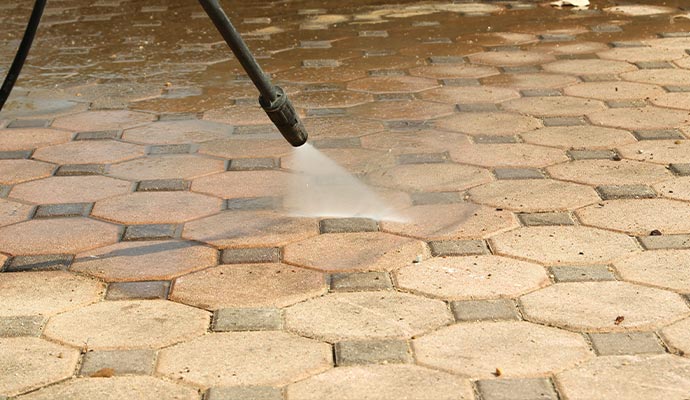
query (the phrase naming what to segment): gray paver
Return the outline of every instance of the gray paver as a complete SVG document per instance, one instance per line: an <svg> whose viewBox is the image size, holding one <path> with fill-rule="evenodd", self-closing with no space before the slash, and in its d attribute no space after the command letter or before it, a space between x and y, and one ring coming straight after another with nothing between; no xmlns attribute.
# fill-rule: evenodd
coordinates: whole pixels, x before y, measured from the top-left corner
<svg viewBox="0 0 690 400"><path fill-rule="evenodd" d="M590 333L589 336L597 354L602 356L619 355L646 354L651 353L663 353L666 351L653 332L620 332L618 333Z"/></svg>
<svg viewBox="0 0 690 400"><path fill-rule="evenodd" d="M690 176L690 163L672 163L669 167L671 171L675 174L679 176Z"/></svg>
<svg viewBox="0 0 690 400"><path fill-rule="evenodd" d="M372 219L366 218L332 218L328 219L324 219L320 221L320 229L321 233L342 233L365 232L375 232L379 230L378 222Z"/></svg>
<svg viewBox="0 0 690 400"><path fill-rule="evenodd" d="M553 266L549 268L555 282L577 282L600 281L608 281L615 280L615 277L610 268L604 265L589 265L587 266Z"/></svg>
<svg viewBox="0 0 690 400"><path fill-rule="evenodd" d="M652 187L645 185L603 185L596 187L596 190L599 194L601 198L605 200L622 199L651 198L658 196Z"/></svg>
<svg viewBox="0 0 690 400"><path fill-rule="evenodd" d="M236 387L214 387L209 389L204 397L204 400L283 400L283 396L281 390L275 387L263 386L240 386Z"/></svg>
<svg viewBox="0 0 690 400"><path fill-rule="evenodd" d="M523 379L505 379L481 380L477 382L477 388L483 400L558 400L558 396L550 380L542 378L527 378Z"/></svg>
<svg viewBox="0 0 690 400"><path fill-rule="evenodd" d="M673 129L662 129L658 130L637 130L633 131L634 136L639 140L659 140L682 139L686 138L677 130Z"/></svg>
<svg viewBox="0 0 690 400"><path fill-rule="evenodd" d="M674 67L672 64L666 61L647 61L643 62L638 62L634 64L640 69L673 69Z"/></svg>
<svg viewBox="0 0 690 400"><path fill-rule="evenodd" d="M420 164L437 163L441 163L448 162L450 158L449 154L446 152L441 153L429 153L407 154L403 154L398 157L398 163L403 165L408 164Z"/></svg>
<svg viewBox="0 0 690 400"><path fill-rule="evenodd" d="M103 175L106 171L106 166L102 164L67 164L59 167L55 174L57 176L75 176L98 175Z"/></svg>
<svg viewBox="0 0 690 400"><path fill-rule="evenodd" d="M245 159L235 159L231 160L228 170L233 171L263 170L268 169L273 169L279 167L279 160L272 158L247 158Z"/></svg>
<svg viewBox="0 0 690 400"><path fill-rule="evenodd" d="M26 159L30 157L33 152L32 150L18 150L14 151L0 151L0 160L21 159Z"/></svg>
<svg viewBox="0 0 690 400"><path fill-rule="evenodd" d="M277 330L282 329L283 323L281 310L274 308L228 308L217 310L214 314L212 325L212 330L216 332L245 331L254 331Z"/></svg>
<svg viewBox="0 0 690 400"><path fill-rule="evenodd" d="M143 282L114 282L109 284L105 299L108 300L122 300L145 299L166 299L168 294L170 282L166 281L145 281Z"/></svg>
<svg viewBox="0 0 690 400"><path fill-rule="evenodd" d="M638 237L639 241L644 248L648 250L673 249L686 249L690 248L690 234L678 234L676 235L664 235L646 236Z"/></svg>
<svg viewBox="0 0 690 400"><path fill-rule="evenodd" d="M604 159L615 160L617 157L619 161L620 158L617 153L611 150L570 150L566 153L574 160L581 160L600 159Z"/></svg>
<svg viewBox="0 0 690 400"><path fill-rule="evenodd" d="M99 140L118 139L122 132L117 130L107 130L105 131L94 131L78 132L75 136L74 140Z"/></svg>
<svg viewBox="0 0 690 400"><path fill-rule="evenodd" d="M181 229L181 225L167 224L148 224L144 225L133 225L126 227L123 240L154 240L171 239L179 236Z"/></svg>
<svg viewBox="0 0 690 400"><path fill-rule="evenodd" d="M182 179L156 179L154 180L148 180L140 181L137 187L136 191L183 191L188 190L190 186L190 182L186 181Z"/></svg>
<svg viewBox="0 0 690 400"><path fill-rule="evenodd" d="M361 142L360 138L325 138L314 140L312 143L313 146L320 149L335 148L356 148L361 147Z"/></svg>
<svg viewBox="0 0 690 400"><path fill-rule="evenodd" d="M529 89L521 90L520 93L523 97L542 97L546 96L550 97L555 96L562 96L562 91L555 89L551 89L545 88L547 89Z"/></svg>
<svg viewBox="0 0 690 400"><path fill-rule="evenodd" d="M12 258L8 261L4 270L6 272L40 271L67 270L74 259L74 255L60 254L47 254L45 255L38 255L16 256Z"/></svg>
<svg viewBox="0 0 690 400"><path fill-rule="evenodd" d="M485 135L477 135L473 137L475 144L489 144L512 143L517 143L518 141L516 137L512 136L507 136Z"/></svg>
<svg viewBox="0 0 690 400"><path fill-rule="evenodd" d="M522 179L544 179L545 177L542 171L536 168L495 168L493 172L497 179L501 180Z"/></svg>
<svg viewBox="0 0 690 400"><path fill-rule="evenodd" d="M10 122L7 127L10 128L43 128L49 126L52 120L44 119L18 119Z"/></svg>
<svg viewBox="0 0 690 400"><path fill-rule="evenodd" d="M546 212L542 213L521 213L517 215L521 222L526 226L550 226L573 225L575 224L570 214L566 212Z"/></svg>
<svg viewBox="0 0 690 400"><path fill-rule="evenodd" d="M20 337L24 336L39 337L41 334L47 318L43 316L5 316L0 318L0 338L7 337Z"/></svg>
<svg viewBox="0 0 690 400"><path fill-rule="evenodd" d="M334 344L335 354L335 361L337 366L359 365L364 364L401 363L408 363L412 362L412 357L409 345L406 341L398 340L368 340L364 341L350 341L338 342Z"/></svg>
<svg viewBox="0 0 690 400"><path fill-rule="evenodd" d="M494 112L498 111L498 107L492 103L468 103L466 104L457 104L456 107L457 111L462 112Z"/></svg>
<svg viewBox="0 0 690 400"><path fill-rule="evenodd" d="M80 373L83 376L91 376L100 372L115 375L149 375L153 373L156 356L154 350L139 349L135 350L90 351L84 355Z"/></svg>
<svg viewBox="0 0 690 400"><path fill-rule="evenodd" d="M385 272L371 271L373 272L331 274L330 285L332 291L360 291L383 290L389 290L393 288L390 276Z"/></svg>
<svg viewBox="0 0 690 400"><path fill-rule="evenodd" d="M489 254L489 249L485 241L479 240L445 240L441 241L433 241L429 243L433 256L451 256L472 255Z"/></svg>
<svg viewBox="0 0 690 400"><path fill-rule="evenodd" d="M641 99L635 99L631 100L615 100L605 101L606 105L610 108L635 108L644 107L648 104L645 100Z"/></svg>
<svg viewBox="0 0 690 400"><path fill-rule="evenodd" d="M477 79L469 78L450 78L446 79L442 79L441 81L444 86L449 86L466 87L481 86L481 82Z"/></svg>
<svg viewBox="0 0 690 400"><path fill-rule="evenodd" d="M499 299L497 300L479 300L457 301L451 302L451 306L455 319L460 322L492 320L519 320L520 318L516 307L512 300L506 299Z"/></svg>
<svg viewBox="0 0 690 400"><path fill-rule="evenodd" d="M281 257L281 252L280 248L239 248L235 249L226 249L221 252L221 264L236 264L259 263L272 263L279 262Z"/></svg>
<svg viewBox="0 0 690 400"><path fill-rule="evenodd" d="M36 210L34 217L35 218L71 217L87 216L92 208L94 203L63 203L59 204L39 205Z"/></svg>
<svg viewBox="0 0 690 400"><path fill-rule="evenodd" d="M464 200L462 193L458 192L416 192L410 194L413 205L447 204L463 202Z"/></svg>
<svg viewBox="0 0 690 400"><path fill-rule="evenodd" d="M225 208L228 210L267 210L279 208L282 206L282 198L276 197L255 197L253 198L243 198L227 199L225 202Z"/></svg>
<svg viewBox="0 0 690 400"><path fill-rule="evenodd" d="M542 119L544 126L548 127L561 126L573 126L588 125L588 122L582 117L544 117Z"/></svg>
<svg viewBox="0 0 690 400"><path fill-rule="evenodd" d="M580 79L584 82L600 82L615 81L619 81L620 79L617 75L613 74L590 74L588 75L584 75L580 76Z"/></svg>

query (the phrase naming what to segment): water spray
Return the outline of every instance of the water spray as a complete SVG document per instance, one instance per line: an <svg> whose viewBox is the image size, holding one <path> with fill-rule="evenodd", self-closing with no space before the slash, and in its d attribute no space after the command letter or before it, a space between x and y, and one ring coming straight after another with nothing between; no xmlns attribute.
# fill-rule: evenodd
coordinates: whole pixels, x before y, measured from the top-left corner
<svg viewBox="0 0 690 400"><path fill-rule="evenodd" d="M245 43L219 4L217 0L199 0L201 5L220 33L260 93L259 103L268 116L284 137L292 146L298 147L306 143L308 135L296 111L284 91L279 87L273 85L268 77L261 68Z"/></svg>

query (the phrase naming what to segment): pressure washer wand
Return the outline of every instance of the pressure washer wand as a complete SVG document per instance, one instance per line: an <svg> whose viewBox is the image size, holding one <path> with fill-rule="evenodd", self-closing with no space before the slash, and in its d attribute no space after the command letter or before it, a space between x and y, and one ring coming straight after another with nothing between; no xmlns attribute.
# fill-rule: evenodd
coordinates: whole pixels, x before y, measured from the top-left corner
<svg viewBox="0 0 690 400"><path fill-rule="evenodd" d="M217 0L199 0L201 5L220 33L260 93L259 102L270 119L289 143L296 147L303 145L307 140L307 133L296 111L285 93L280 87L272 85L271 81L261 68L219 4Z"/></svg>

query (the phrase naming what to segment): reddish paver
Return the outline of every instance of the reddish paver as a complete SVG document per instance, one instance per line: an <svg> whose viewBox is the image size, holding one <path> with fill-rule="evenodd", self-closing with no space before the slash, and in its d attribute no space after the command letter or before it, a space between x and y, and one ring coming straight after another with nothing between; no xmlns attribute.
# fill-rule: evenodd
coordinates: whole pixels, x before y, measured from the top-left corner
<svg viewBox="0 0 690 400"><path fill-rule="evenodd" d="M472 135L511 136L520 133L536 129L542 126L541 122L537 119L529 116L524 116L506 113L492 113L479 112L475 113L460 113L452 116L439 119L435 123L435 127Z"/></svg>
<svg viewBox="0 0 690 400"><path fill-rule="evenodd" d="M191 179L223 171L225 170L225 163L223 160L210 158L197 155L164 155L162 156L151 156L123 162L110 166L108 170L108 175L119 178L136 181L142 180L165 179Z"/></svg>
<svg viewBox="0 0 690 400"><path fill-rule="evenodd" d="M361 138L361 145L365 148L370 148L395 154L400 154L411 153L415 154L424 153L443 153L449 148L453 148L457 146L469 144L470 142L466 135L436 130L415 130L411 131L389 132L376 133Z"/></svg>
<svg viewBox="0 0 690 400"><path fill-rule="evenodd" d="M428 120L454 113L454 107L450 105L426 101L410 100L408 101L392 101L375 102L363 105L352 107L349 112L354 116L358 118L366 118L378 120Z"/></svg>
<svg viewBox="0 0 690 400"><path fill-rule="evenodd" d="M348 83L347 88L351 90L361 91L373 93L399 93L418 92L440 86L436 80L417 77L401 76L403 77L370 77L353 81Z"/></svg>
<svg viewBox="0 0 690 400"><path fill-rule="evenodd" d="M195 120L184 120L180 121L172 121L156 122L143 126L126 130L122 136L123 140L135 143L150 144L171 144L194 143L203 142L216 139L222 139L227 137L231 134L233 129L231 126L207 121Z"/></svg>
<svg viewBox="0 0 690 400"><path fill-rule="evenodd" d="M270 196L272 197L281 196L285 194L289 185L291 177L288 173L281 171L230 171L195 179L192 184L191 190L196 192L210 194L222 198L228 199L232 198L265 197Z"/></svg>
<svg viewBox="0 0 690 400"><path fill-rule="evenodd" d="M132 188L132 184L126 181L100 176L81 176L77 177L65 176L51 177L17 185L11 190L11 197L36 204L46 204L92 202L130 192Z"/></svg>
<svg viewBox="0 0 690 400"><path fill-rule="evenodd" d="M31 215L32 207L27 205L16 202L0 199L0 226L8 225L28 219Z"/></svg>
<svg viewBox="0 0 690 400"><path fill-rule="evenodd" d="M5 151L28 150L66 142L72 138L73 134L72 132L54 129L36 128L21 128L17 129L4 129L0 130L0 151Z"/></svg>
<svg viewBox="0 0 690 400"><path fill-rule="evenodd" d="M491 181L491 175L487 170L475 167L452 164L412 164L396 166L392 168L373 172L368 175L367 180L375 185L410 191L459 191L483 183Z"/></svg>
<svg viewBox="0 0 690 400"><path fill-rule="evenodd" d="M303 122L311 138L330 137L358 137L385 130L383 123L379 121L368 120L363 118L341 117L317 117L313 118L304 118Z"/></svg>
<svg viewBox="0 0 690 400"><path fill-rule="evenodd" d="M519 98L520 94L515 90L506 88L486 86L468 87L449 87L445 87L429 90L419 94L420 98L430 101L443 102L454 104L460 103L464 104L471 103L497 103L513 99Z"/></svg>
<svg viewBox="0 0 690 400"><path fill-rule="evenodd" d="M566 210L573 209L597 202L599 198L593 188L578 184L547 179L520 179L518 180L503 180L489 183L470 189L469 194L471 199L478 203L497 207L526 212L541 211Z"/></svg>
<svg viewBox="0 0 690 400"><path fill-rule="evenodd" d="M11 160L0 160L0 184L14 184L50 176L55 168L55 166L47 163L31 160L13 159Z"/></svg>
<svg viewBox="0 0 690 400"><path fill-rule="evenodd" d="M127 160L139 157L145 154L144 147L138 145L114 141L106 140L104 141L78 141L41 148L34 152L33 157L40 160L61 164L92 164L113 163Z"/></svg>
<svg viewBox="0 0 690 400"><path fill-rule="evenodd" d="M410 69L410 73L415 76L420 76L430 78L444 79L461 78L480 78L500 74L497 68L487 66L464 64L458 65L437 65L423 66Z"/></svg>
<svg viewBox="0 0 690 400"><path fill-rule="evenodd" d="M483 144L479 145L475 144L458 146L451 149L450 154L453 160L459 163L474 165L485 167L543 167L569 160L564 151L556 149L543 147L529 144L517 143L515 144Z"/></svg>
<svg viewBox="0 0 690 400"><path fill-rule="evenodd" d="M205 154L229 159L244 158L259 158L280 157L291 152L291 146L283 139L258 140L254 139L247 140L241 139L221 139L206 142L200 145L199 152Z"/></svg>
<svg viewBox="0 0 690 400"><path fill-rule="evenodd" d="M611 160L579 160L552 166L546 169L553 178L569 181L593 185L619 185L642 184L653 184L671 177L671 173L665 168L661 166L648 163L626 160L615 161Z"/></svg>
<svg viewBox="0 0 690 400"><path fill-rule="evenodd" d="M101 218L125 224L179 223L216 213L221 210L222 200L200 194L185 192L138 192L95 202L91 215Z"/></svg>
<svg viewBox="0 0 690 400"><path fill-rule="evenodd" d="M525 142L535 144L546 146L552 146L566 149L577 148L600 149L608 149L627 144L637 142L636 138L628 131L619 129L590 126L556 126L554 127L547 127L520 134Z"/></svg>
<svg viewBox="0 0 690 400"><path fill-rule="evenodd" d="M112 111L90 111L56 118L51 125L53 127L77 132L82 131L91 131L114 130L122 129L144 124L155 120L155 116L150 114L120 110L114 110Z"/></svg>

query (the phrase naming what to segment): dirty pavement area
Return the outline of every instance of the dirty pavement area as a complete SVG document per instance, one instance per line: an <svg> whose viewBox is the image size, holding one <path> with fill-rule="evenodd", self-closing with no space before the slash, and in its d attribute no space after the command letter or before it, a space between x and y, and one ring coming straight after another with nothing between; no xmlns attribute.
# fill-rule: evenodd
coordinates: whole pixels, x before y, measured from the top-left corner
<svg viewBox="0 0 690 400"><path fill-rule="evenodd" d="M598 0L582 10L529 1L456 2L382 1L225 1L221 2L263 67L290 96L310 134L309 143L367 185L399 218L295 217L286 201L293 177L304 172L293 148L279 135L257 103L257 93L198 4L192 0L50 0L20 81L0 117L0 399L303 400L592 400L689 399L690 380L690 1L616 3ZM0 75L4 78L33 4L23 0L0 3Z"/></svg>

